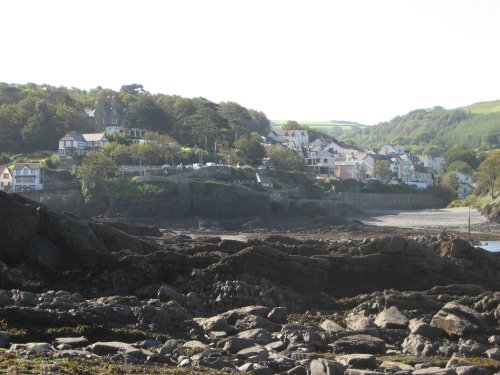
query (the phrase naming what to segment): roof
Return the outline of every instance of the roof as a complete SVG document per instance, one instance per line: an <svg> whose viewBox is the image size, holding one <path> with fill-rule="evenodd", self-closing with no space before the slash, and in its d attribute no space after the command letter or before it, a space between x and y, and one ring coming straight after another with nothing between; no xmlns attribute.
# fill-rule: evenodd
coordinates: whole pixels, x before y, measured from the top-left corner
<svg viewBox="0 0 500 375"><path fill-rule="evenodd" d="M390 160L391 158L391 157L387 155L373 154L369 153L371 154L366 154L363 158L370 156L375 160Z"/></svg>
<svg viewBox="0 0 500 375"><path fill-rule="evenodd" d="M105 133L89 133L87 134L82 134L84 141L89 142L101 141L103 137L104 139L105 137Z"/></svg>
<svg viewBox="0 0 500 375"><path fill-rule="evenodd" d="M333 141L328 144L325 148L329 148L330 145L334 144L342 148L348 150L361 151L365 150L362 147L351 145L345 143L337 140L338 141Z"/></svg>
<svg viewBox="0 0 500 375"><path fill-rule="evenodd" d="M0 173L3 173L7 167L8 170L8 165L6 164L1 164L0 167Z"/></svg>
<svg viewBox="0 0 500 375"><path fill-rule="evenodd" d="M32 170L39 169L43 168L43 163L17 163L19 164L15 164L13 168L15 170L20 170L24 168L26 166Z"/></svg>
<svg viewBox="0 0 500 375"><path fill-rule="evenodd" d="M65 135L71 136L75 141L85 142L85 140L81 133L75 132L76 131L72 131Z"/></svg>
<svg viewBox="0 0 500 375"><path fill-rule="evenodd" d="M292 136L292 132L293 133L298 135L307 134L307 131L302 129L287 130L279 129L275 129L271 131L277 136Z"/></svg>

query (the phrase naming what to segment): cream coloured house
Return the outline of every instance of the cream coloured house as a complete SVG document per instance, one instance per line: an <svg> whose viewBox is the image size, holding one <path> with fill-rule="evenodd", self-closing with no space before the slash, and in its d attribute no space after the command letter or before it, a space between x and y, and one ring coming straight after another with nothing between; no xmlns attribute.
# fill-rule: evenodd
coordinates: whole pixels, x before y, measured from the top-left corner
<svg viewBox="0 0 500 375"><path fill-rule="evenodd" d="M0 190L5 191L10 191L12 187L13 180L12 175L7 165L0 165Z"/></svg>

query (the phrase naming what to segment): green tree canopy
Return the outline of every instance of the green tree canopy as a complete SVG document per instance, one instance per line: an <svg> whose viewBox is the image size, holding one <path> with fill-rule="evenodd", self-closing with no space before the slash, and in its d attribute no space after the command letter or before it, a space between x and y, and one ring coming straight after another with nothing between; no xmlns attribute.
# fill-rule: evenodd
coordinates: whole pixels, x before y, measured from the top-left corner
<svg viewBox="0 0 500 375"><path fill-rule="evenodd" d="M276 169L284 171L305 171L306 167L305 163L303 158L294 151L277 146L271 146L266 149L269 160L269 164L275 167Z"/></svg>
<svg viewBox="0 0 500 375"><path fill-rule="evenodd" d="M264 147L261 143L260 137L256 134L251 135L246 135L241 138L238 143L238 147L236 153L239 159L242 163L251 165L255 166L261 164L262 160L266 155L266 152Z"/></svg>
<svg viewBox="0 0 500 375"><path fill-rule="evenodd" d="M448 151L445 152L443 156L447 165L449 165L457 161L462 161L466 163L471 167L475 169L479 166L479 161L474 151L466 146L462 144L451 147Z"/></svg>
<svg viewBox="0 0 500 375"><path fill-rule="evenodd" d="M479 171L478 176L481 183L487 187L492 198L496 198L496 191L500 189L500 149L489 152L486 158L480 165L478 169Z"/></svg>

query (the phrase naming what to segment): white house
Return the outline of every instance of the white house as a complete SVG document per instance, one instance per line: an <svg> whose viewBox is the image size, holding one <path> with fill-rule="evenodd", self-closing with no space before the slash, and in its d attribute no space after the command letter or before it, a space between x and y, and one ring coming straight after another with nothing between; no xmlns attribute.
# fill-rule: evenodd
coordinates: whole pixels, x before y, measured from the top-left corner
<svg viewBox="0 0 500 375"><path fill-rule="evenodd" d="M458 185L458 197L459 199L463 199L465 198L472 193L475 187L475 183L473 182L472 177L468 175L458 171L455 171L454 173L457 179Z"/></svg>
<svg viewBox="0 0 500 375"><path fill-rule="evenodd" d="M12 187L13 180L12 175L7 165L0 165L0 190L5 191L10 191Z"/></svg>
<svg viewBox="0 0 500 375"><path fill-rule="evenodd" d="M309 138L308 134L306 130L287 130L275 129L268 134L268 138L276 142L280 143L295 144L299 148L309 145Z"/></svg>
<svg viewBox="0 0 500 375"><path fill-rule="evenodd" d="M313 170L314 174L318 177L325 177L323 178L333 177L335 174L335 155L327 150L324 150L320 152L313 155L314 151L312 152L311 156L314 155L317 157L313 158L308 158L308 164Z"/></svg>
<svg viewBox="0 0 500 375"><path fill-rule="evenodd" d="M18 192L36 190L42 190L44 185L44 169L42 163L20 163L14 165L12 172L13 183L12 184L12 192Z"/></svg>
<svg viewBox="0 0 500 375"><path fill-rule="evenodd" d="M95 133L83 134L76 132L69 132L59 140L59 155L61 158L77 156L83 156L90 152L92 152L103 147L108 141L104 133Z"/></svg>

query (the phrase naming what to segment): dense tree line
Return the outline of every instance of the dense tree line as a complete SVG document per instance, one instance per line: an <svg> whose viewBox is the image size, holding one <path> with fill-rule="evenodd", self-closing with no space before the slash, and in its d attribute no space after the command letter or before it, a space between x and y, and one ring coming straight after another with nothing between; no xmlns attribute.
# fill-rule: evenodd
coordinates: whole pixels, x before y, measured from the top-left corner
<svg viewBox="0 0 500 375"><path fill-rule="evenodd" d="M370 127L354 129L341 137L342 140L370 147L380 147L390 143L403 146L412 146L415 151L433 155L441 154L449 148L457 144L463 144L469 147L484 150L494 149L500 147L500 112L485 114L474 114L461 109L447 110L441 107L435 107L431 109L420 109L412 111L403 116L398 116L390 121Z"/></svg>
<svg viewBox="0 0 500 375"><path fill-rule="evenodd" d="M234 102L215 103L203 98L186 98L174 95L152 94L144 90L143 86L138 84L123 85L119 91L99 87L87 91L75 88L57 87L46 85L24 84L26 85L0 83L0 152L23 153L39 150L57 150L58 139L69 131L92 132L91 125L86 121L84 107L94 107L99 100L109 106L119 105L126 109L128 122L131 127L141 127L163 134L167 134L180 144L192 147L198 147L216 153L221 149L237 147L239 140L249 136L254 132L265 136L270 131L270 123L265 114L256 110L248 109Z"/></svg>

